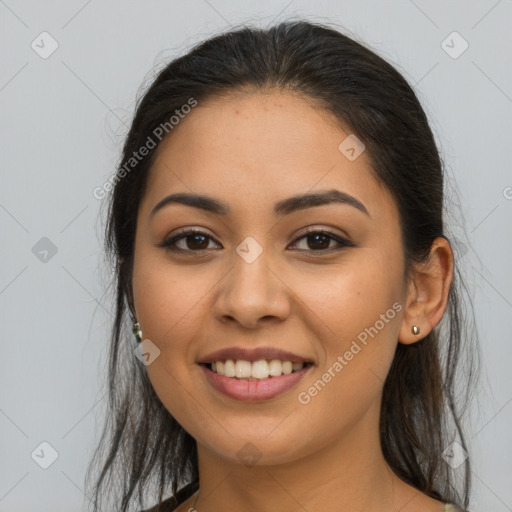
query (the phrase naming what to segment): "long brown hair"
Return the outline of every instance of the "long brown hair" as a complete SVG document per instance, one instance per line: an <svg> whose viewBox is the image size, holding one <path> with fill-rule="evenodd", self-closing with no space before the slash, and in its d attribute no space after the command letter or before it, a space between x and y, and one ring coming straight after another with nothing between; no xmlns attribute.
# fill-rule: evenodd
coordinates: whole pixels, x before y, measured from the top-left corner
<svg viewBox="0 0 512 512"><path fill-rule="evenodd" d="M130 326L131 285L137 213L159 142L132 166L135 152L155 138L155 130L164 124L192 98L198 102L246 88L297 92L333 114L364 142L376 178L388 188L398 205L407 271L414 263L426 260L435 237L448 237L443 218L443 183L444 167L425 113L410 85L396 69L364 45L328 26L306 21L290 21L265 29L242 27L215 36L197 45L189 52L166 65L140 99L125 144L110 199L106 232L106 251L115 272L116 299L115 320L112 328L108 377L108 413L99 445L90 464L88 478L96 462L100 464L100 472L94 486L94 511L101 511L104 495L116 492L116 510L125 512L136 494L141 507L149 483L156 481L159 502L166 496L174 496L183 485L198 482L196 441L180 426L159 400L148 378L145 368L133 355L135 341ZM398 344L393 362L384 386L380 424L381 445L387 462L400 478L431 497L467 508L470 490L470 463L468 457L455 471L442 455L454 440L467 451L461 420L477 370L471 305L456 262L447 309L440 325L422 340L411 345ZM460 382L467 395L459 396L457 390ZM465 296L469 310L463 310L461 302Z"/></svg>

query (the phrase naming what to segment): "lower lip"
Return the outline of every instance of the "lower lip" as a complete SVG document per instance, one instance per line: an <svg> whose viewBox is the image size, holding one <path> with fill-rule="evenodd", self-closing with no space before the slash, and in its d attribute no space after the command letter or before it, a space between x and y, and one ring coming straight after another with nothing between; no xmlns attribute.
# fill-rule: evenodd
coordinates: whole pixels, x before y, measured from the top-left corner
<svg viewBox="0 0 512 512"><path fill-rule="evenodd" d="M287 375L283 375L255 381L250 381L228 377L219 374L210 370L205 365L199 365L202 369L208 382L219 392L230 398L242 401L260 401L270 399L288 390L297 384L312 366L312 364L300 370Z"/></svg>

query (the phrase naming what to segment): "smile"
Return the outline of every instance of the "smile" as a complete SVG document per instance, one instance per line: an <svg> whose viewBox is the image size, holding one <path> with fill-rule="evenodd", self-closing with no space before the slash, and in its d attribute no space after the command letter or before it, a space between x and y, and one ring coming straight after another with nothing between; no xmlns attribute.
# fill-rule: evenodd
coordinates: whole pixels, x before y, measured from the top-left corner
<svg viewBox="0 0 512 512"><path fill-rule="evenodd" d="M269 361L262 359L253 362L241 359L236 360L228 359L227 360L214 362L208 365L209 369L218 374L231 378L243 379L251 381L277 377L290 374L300 370L306 365L311 363L284 361L277 359L273 359Z"/></svg>
<svg viewBox="0 0 512 512"><path fill-rule="evenodd" d="M199 365L209 384L220 393L232 399L251 402L271 399L292 388L300 381L314 364L310 363L283 361L274 359L269 361L261 360L250 362L246 360L235 360L217 361L213 363L204 363Z"/></svg>

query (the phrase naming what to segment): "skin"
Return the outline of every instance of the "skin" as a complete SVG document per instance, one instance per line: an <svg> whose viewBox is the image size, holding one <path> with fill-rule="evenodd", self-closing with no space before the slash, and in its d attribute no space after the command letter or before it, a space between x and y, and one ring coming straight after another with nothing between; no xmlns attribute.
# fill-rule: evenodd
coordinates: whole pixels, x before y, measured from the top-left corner
<svg viewBox="0 0 512 512"><path fill-rule="evenodd" d="M381 392L398 343L411 344L424 337L438 324L445 310L454 261L448 241L435 239L428 264L416 266L408 281L404 281L404 261L398 211L391 194L374 179L366 152L350 162L337 148L350 132L305 98L282 92L246 92L200 103L161 144L138 213L133 281L134 309L145 339L151 340L161 353L147 368L149 378L163 404L198 444L200 491L176 510L188 512L193 505L200 512L225 510L292 511L348 510L361 511L440 512L444 506L400 480L384 462L378 432ZM296 387L274 398L254 403L237 401L221 395L209 385L196 361L214 350L236 345L245 347L274 346L306 356L316 364ZM396 302L403 307L308 404L298 403L297 394L309 388L350 346L365 327L372 326ZM347 204L333 204L314 207L277 218L272 211L275 202L300 194L337 188L363 202L370 216ZM186 205L170 204L150 218L151 209L163 198L178 191L209 195L228 204L233 214L224 218ZM178 244L182 254L157 246L183 227L199 228L210 237L201 243L184 237ZM335 240L319 242L303 236L306 226L328 230L351 241L356 247L339 247ZM256 239L264 252L249 265L235 250L248 235ZM256 464L244 465L236 453L250 441L256 448L260 457ZM315 257L314 252L327 247L330 253ZM411 333L412 324L421 328L419 337Z"/></svg>

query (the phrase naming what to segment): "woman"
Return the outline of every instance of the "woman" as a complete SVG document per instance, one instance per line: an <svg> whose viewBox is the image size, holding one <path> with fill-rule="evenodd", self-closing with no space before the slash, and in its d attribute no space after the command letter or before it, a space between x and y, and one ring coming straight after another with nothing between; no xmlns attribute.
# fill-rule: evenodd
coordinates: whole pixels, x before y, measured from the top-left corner
<svg viewBox="0 0 512 512"><path fill-rule="evenodd" d="M109 372L110 414L95 458L108 449L95 489L95 510L101 510L103 490L121 488L115 509L125 512L136 494L141 508L151 479L158 478L158 503L150 511L321 510L428 512L463 510L469 505L470 473L460 411L454 399L466 323L462 323L458 271L443 219L443 167L427 118L411 87L392 66L362 45L331 28L308 22L287 22L266 30L242 28L208 39L164 68L139 102L113 185L107 230L107 247L116 271L117 302ZM136 336L133 343L125 334L128 313Z"/></svg>

